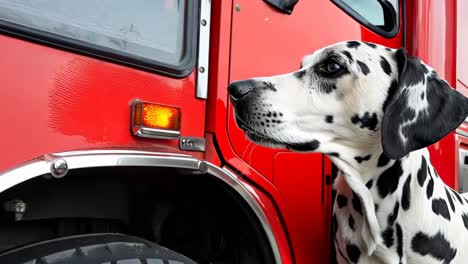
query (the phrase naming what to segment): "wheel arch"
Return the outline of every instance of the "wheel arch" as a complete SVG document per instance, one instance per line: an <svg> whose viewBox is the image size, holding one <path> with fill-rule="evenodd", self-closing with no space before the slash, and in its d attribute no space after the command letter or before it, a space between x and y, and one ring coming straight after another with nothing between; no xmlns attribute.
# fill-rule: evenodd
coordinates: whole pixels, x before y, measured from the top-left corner
<svg viewBox="0 0 468 264"><path fill-rule="evenodd" d="M200 160L192 156L186 154L158 152L117 149L111 150L92 150L74 151L46 154L24 163L14 168L0 174L0 193L29 180L45 175L49 175L56 178L64 177L70 170L95 168L104 167L159 167L185 169L191 170L195 172L204 173L218 179L227 187L236 193L248 206L258 220L269 243L276 263L282 263L282 259L277 241L270 224L258 201L254 196L239 179L239 176L227 169L219 167L206 161Z"/></svg>

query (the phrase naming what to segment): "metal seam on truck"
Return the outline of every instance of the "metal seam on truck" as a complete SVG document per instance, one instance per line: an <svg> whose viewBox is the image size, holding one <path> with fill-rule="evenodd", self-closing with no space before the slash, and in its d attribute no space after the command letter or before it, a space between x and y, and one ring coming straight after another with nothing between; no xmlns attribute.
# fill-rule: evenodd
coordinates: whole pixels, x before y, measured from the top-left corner
<svg viewBox="0 0 468 264"><path fill-rule="evenodd" d="M220 168L208 162L197 159L188 155L142 151L122 150L93 150L89 151L76 151L48 154L42 156L38 158L25 163L15 168L0 174L0 193L16 185L41 175L47 174L51 173L51 166L56 159L64 159L68 165L68 169L94 168L99 167L131 166L164 167L183 168L203 171L210 175L214 176L222 181L238 193L254 213L260 222L270 244L274 257L276 263L281 264L282 262L279 248L270 225L265 215L260 206L254 198L238 179L237 175L226 169Z"/></svg>
<svg viewBox="0 0 468 264"><path fill-rule="evenodd" d="M211 0L201 0L199 28L198 59L198 64L196 92L196 97L202 99L207 99L208 95L208 84L209 64L210 40L211 18Z"/></svg>

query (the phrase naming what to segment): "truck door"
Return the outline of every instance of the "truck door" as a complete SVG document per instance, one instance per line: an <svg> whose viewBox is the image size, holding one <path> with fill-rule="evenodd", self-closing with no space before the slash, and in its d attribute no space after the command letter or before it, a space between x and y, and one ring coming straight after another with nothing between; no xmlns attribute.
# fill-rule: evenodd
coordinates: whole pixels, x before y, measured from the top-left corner
<svg viewBox="0 0 468 264"><path fill-rule="evenodd" d="M260 0L233 0L231 45L230 56L230 81L273 75L297 70L300 66L301 57L324 46L346 40L360 40L374 42L393 47L400 47L402 43L403 29L401 16L402 10L398 1L385 1L365 0L327 0L315 1L299 0L291 15L284 14ZM271 149L256 145L248 141L241 130L236 126L232 106L228 118L228 134L236 155L275 185L285 200L284 205L279 206L289 233L294 253L297 263L326 263L330 253L330 244L331 164L323 155L294 153L286 150Z"/></svg>

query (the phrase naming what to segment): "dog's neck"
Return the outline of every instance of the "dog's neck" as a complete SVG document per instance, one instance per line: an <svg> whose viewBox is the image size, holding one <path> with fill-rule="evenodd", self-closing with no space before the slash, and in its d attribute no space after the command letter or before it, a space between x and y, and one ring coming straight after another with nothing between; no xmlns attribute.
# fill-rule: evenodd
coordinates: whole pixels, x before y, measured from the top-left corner
<svg viewBox="0 0 468 264"><path fill-rule="evenodd" d="M334 154L327 154L336 166L337 166L341 173L339 184L334 186L338 192L344 191L340 189L351 189L359 198L362 204L362 208L365 218L360 239L364 248L369 256L373 254L375 250L382 246L381 233L382 224L378 221L375 208L383 201L377 192L371 192L368 187L373 184L378 184L379 178L383 179L396 175L398 180L399 177L406 177L400 169L408 164L420 164L423 157L428 161L428 165L430 165L429 157L429 153L426 148L411 152L411 153L399 160L389 160L383 153L382 147L378 144L371 147L367 146L365 150L349 146L347 149L343 148L339 155ZM402 195L401 187L398 191L395 189L391 196L396 199L400 200ZM362 157L362 155L366 156L370 155L369 159L365 159L360 162L354 157ZM382 180L380 184L384 185L388 183Z"/></svg>
<svg viewBox="0 0 468 264"><path fill-rule="evenodd" d="M327 153L328 156L338 168L340 171L358 178L365 184L371 179L382 172L395 161L389 159L384 155L382 146L378 140L373 140L371 138L366 142L358 142L357 144L340 142L338 141L332 143L330 148L335 151Z"/></svg>

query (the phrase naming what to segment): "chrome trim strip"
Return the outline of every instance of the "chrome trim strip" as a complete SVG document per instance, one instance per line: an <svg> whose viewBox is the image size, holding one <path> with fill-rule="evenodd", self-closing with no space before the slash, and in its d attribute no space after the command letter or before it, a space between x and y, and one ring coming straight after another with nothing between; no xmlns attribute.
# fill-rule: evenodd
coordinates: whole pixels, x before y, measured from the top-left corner
<svg viewBox="0 0 468 264"><path fill-rule="evenodd" d="M79 155L102 154L125 154L130 155L134 154L136 155L141 154L156 155L160 156L179 157L191 157L189 154L175 153L160 152L146 151L138 150L124 149L100 149L96 150L83 150L71 151L55 153L52 155L58 157L75 156ZM51 155L47 155L45 156L49 156Z"/></svg>
<svg viewBox="0 0 468 264"><path fill-rule="evenodd" d="M468 137L468 132L465 131L460 129L456 129L455 133L462 136L467 137Z"/></svg>
<svg viewBox="0 0 468 264"><path fill-rule="evenodd" d="M132 126L132 131L135 136L143 137L147 138L166 139L177 139L180 135L180 131L174 130L168 130L151 128L136 126Z"/></svg>
<svg viewBox="0 0 468 264"><path fill-rule="evenodd" d="M276 263L281 264L282 262L279 248L270 225L261 207L253 196L244 186L235 173L227 169L218 167L208 162L199 160L188 155L180 154L162 153L143 151L110 149L108 150L74 151L48 154L25 163L18 167L0 174L0 193L16 185L31 179L51 172L51 166L56 159L63 159L67 164L69 169L74 169L100 167L129 166L168 167L191 169L201 171L209 174L219 179L229 186L239 194L249 206L255 214L260 222L263 229L271 246Z"/></svg>
<svg viewBox="0 0 468 264"><path fill-rule="evenodd" d="M208 93L208 85L209 63L209 50L210 42L211 8L211 0L201 0L200 15L200 19L198 51L198 67L196 95L196 98L207 99Z"/></svg>
<svg viewBox="0 0 468 264"><path fill-rule="evenodd" d="M275 263L280 264L282 263L282 261L278 246L270 225L262 209L251 195L240 182L237 175L233 172L226 168L221 169L209 163L207 173L213 175L222 180L231 187L246 201L259 219L272 248L273 253L275 261Z"/></svg>

